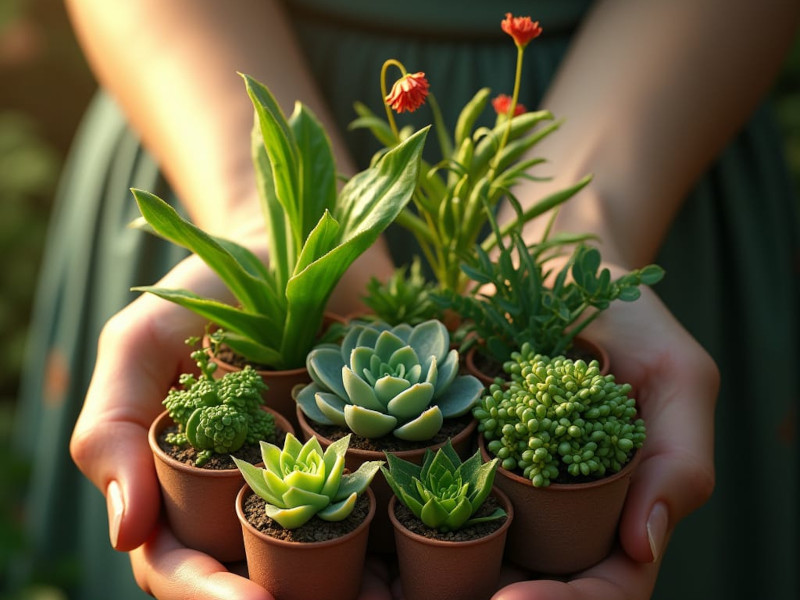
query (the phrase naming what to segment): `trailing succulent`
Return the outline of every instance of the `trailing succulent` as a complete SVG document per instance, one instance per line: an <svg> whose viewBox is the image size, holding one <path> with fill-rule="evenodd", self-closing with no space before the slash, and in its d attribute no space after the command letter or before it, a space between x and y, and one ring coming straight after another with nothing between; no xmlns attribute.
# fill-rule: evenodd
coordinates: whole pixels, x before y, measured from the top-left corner
<svg viewBox="0 0 800 600"><path fill-rule="evenodd" d="M265 501L265 514L287 529L296 529L315 516L327 521L341 521L351 514L359 495L366 490L383 461L366 461L353 473L345 473L345 454L349 445L350 435L346 436L334 442L324 451L316 438L312 437L304 445L288 432L282 449L272 444L261 441L261 447L264 469L238 459L234 459L244 478L255 494Z"/></svg>
<svg viewBox="0 0 800 600"><path fill-rule="evenodd" d="M180 446L188 444L199 451L195 464L202 467L213 454L228 454L237 450L246 443L251 444L266 439L275 439L275 424L272 415L260 409L263 402L262 392L268 388L259 375L250 367L226 374L221 379L214 379L215 363L210 362L208 354L202 350L195 350L191 355L200 369L199 377L189 374L182 374L179 379L181 387L171 389L163 402L170 417L178 426L178 433L168 434L166 442ZM190 338L187 343L194 346L197 342L197 338Z"/></svg>
<svg viewBox="0 0 800 600"><path fill-rule="evenodd" d="M435 453L427 448L421 466L401 459L390 453L386 454L388 467L380 468L397 498L419 519L427 526L443 532L458 530L463 527L504 517L507 513L499 507L488 516L474 517L491 491L498 462L497 458L483 464L479 451L463 463L449 441Z"/></svg>
<svg viewBox="0 0 800 600"><path fill-rule="evenodd" d="M643 444L645 437L645 423L638 418L635 400L628 397L631 385L616 383L613 375L601 375L596 361L573 361L560 356L552 359L535 353L530 344L524 344L520 351L512 354L512 359L504 364L504 369L510 377L510 382L493 384L472 412L479 422L478 429L485 436L488 451L501 460L503 468L521 473L537 487L547 486L564 470L571 476L597 478L619 471Z"/></svg>
<svg viewBox="0 0 800 600"><path fill-rule="evenodd" d="M444 419L468 414L483 392L483 385L472 375L459 375L459 353L450 347L449 335L444 325L436 320L430 320L413 327L406 324L391 327L383 323L355 322L349 327L341 344L322 344L314 348L307 357L307 366L312 382L300 390L296 397L297 403L308 418L320 424L346 427L358 435L368 438L378 438L391 434L400 439L411 441L428 441L440 430Z"/></svg>

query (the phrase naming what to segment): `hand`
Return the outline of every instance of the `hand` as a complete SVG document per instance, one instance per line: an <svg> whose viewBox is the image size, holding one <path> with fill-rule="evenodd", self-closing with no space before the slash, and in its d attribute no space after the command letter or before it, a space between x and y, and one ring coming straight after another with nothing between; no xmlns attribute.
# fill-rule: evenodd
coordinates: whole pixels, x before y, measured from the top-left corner
<svg viewBox="0 0 800 600"><path fill-rule="evenodd" d="M634 475L620 523L620 544L606 560L566 581L540 580L515 582L499 590L492 600L569 600L586 599L643 600L650 597L670 534L680 520L707 501L714 485L713 440L713 413L719 385L719 374L712 359L673 317L651 289L644 288L640 299L632 303L617 302L606 311L585 331L585 336L607 347L611 360L611 371L618 381L630 383L647 428L647 438L642 450L642 461ZM520 578L519 573L509 578Z"/></svg>

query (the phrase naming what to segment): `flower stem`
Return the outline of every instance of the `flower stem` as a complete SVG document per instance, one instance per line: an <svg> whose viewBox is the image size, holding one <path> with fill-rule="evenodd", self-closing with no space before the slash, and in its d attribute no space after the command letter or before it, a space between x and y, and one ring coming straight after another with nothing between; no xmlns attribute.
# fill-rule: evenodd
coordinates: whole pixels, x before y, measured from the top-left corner
<svg viewBox="0 0 800 600"><path fill-rule="evenodd" d="M395 59L387 59L383 64L380 75L380 82L381 86L382 100L386 113L388 122L398 142L399 142L399 133L390 105L385 101L388 94L386 86L386 72L390 66L396 66L401 72L402 76L406 76L407 72L403 64Z"/></svg>
<svg viewBox="0 0 800 600"><path fill-rule="evenodd" d="M499 163L501 153L508 141L511 129L511 124L518 102L521 80L522 66L525 47L517 44L517 57L514 86L511 103L508 110L506 126L500 144L492 162L491 168L489 173L490 179L493 179Z"/></svg>

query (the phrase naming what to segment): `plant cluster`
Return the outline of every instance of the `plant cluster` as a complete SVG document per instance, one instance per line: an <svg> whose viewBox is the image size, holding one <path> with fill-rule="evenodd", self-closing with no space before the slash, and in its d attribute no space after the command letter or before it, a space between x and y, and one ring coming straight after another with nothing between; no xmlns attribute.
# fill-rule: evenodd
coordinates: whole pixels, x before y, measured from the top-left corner
<svg viewBox="0 0 800 600"><path fill-rule="evenodd" d="M601 375L597 362L572 361L561 356L552 359L536 353L530 344L523 344L521 350L512 354L512 359L503 365L510 382L493 384L472 412L479 421L478 430L485 436L488 451L501 460L502 467L520 473L538 487L548 486L563 470L571 476L597 478L619 471L646 439L644 422L637 415L635 400L628 397L632 386L616 383L613 375Z"/></svg>
<svg viewBox="0 0 800 600"><path fill-rule="evenodd" d="M307 366L312 382L297 392L296 401L306 416L317 423L345 427L365 438L378 438L391 434L400 439L411 441L424 441L432 438L440 430L444 419L468 414L484 390L482 384L472 375L459 375L459 353L450 347L449 332L439 320L429 320L413 327L406 324L391 327L384 323L354 322L349 328L341 344L320 344L308 354Z"/></svg>
<svg viewBox="0 0 800 600"><path fill-rule="evenodd" d="M274 439L276 431L273 416L260 408L263 403L262 392L268 388L256 371L249 367L236 372L228 373L218 380L213 377L216 367L204 350L195 350L191 355L200 370L200 375L182 374L179 379L180 387L171 389L163 402L170 417L178 427L178 432L168 434L166 439L168 443L180 446L188 444L199 451L195 464L202 467L213 454L228 454L237 450L245 444L254 444L261 440ZM194 346L197 342L197 338L190 338L187 343Z"/></svg>
<svg viewBox="0 0 800 600"><path fill-rule="evenodd" d="M349 446L350 435L333 442L324 452L317 439L313 437L303 444L289 432L282 448L266 442L260 442L264 467L260 468L244 461L234 458L246 482L256 494L265 501L265 514L287 529L296 529L315 516L327 521L341 521L351 514L360 494L366 490L383 461L366 461L354 473L345 473L345 454Z"/></svg>
<svg viewBox="0 0 800 600"><path fill-rule="evenodd" d="M545 159L529 157L529 151L560 126L548 111L526 112L518 102L523 54L527 44L542 32L538 24L524 18L529 36L520 36L518 27L507 27L517 47L517 69L512 98L502 94L491 101L497 114L493 127L476 126L489 102L491 89L481 88L461 111L453 133L448 131L424 73L408 73L404 65L393 58L385 62L380 76L387 119L380 118L359 102L355 106L358 117L350 127L368 129L383 146L372 160L376 160L414 133L410 126L398 129L392 109L398 112L415 111L429 98L441 159L434 165L422 162L412 204L398 214L397 222L413 234L432 270L439 289L460 293L466 291L468 280L460 268L461 263L473 264L476 246L489 252L499 240L493 233L483 237L489 213L494 210L501 198L512 196L511 189L522 178L536 179L527 172ZM589 176L574 185L546 197L519 213L517 220L507 224L501 232L504 236L516 225L520 226L566 201L591 181ZM397 68L401 74L388 95L384 84L389 67Z"/></svg>
<svg viewBox="0 0 800 600"><path fill-rule="evenodd" d="M571 347L573 339L615 300L634 301L640 296L639 285L653 285L663 277L664 271L658 265L649 265L612 280L608 268L601 269L601 255L597 249L582 243L589 236L556 236L528 247L518 231L511 231L509 245L500 242L497 256L493 260L483 249L477 248L477 262L473 265L462 265L462 270L475 285L475 294L464 295L447 292L435 296L436 302L443 308L451 309L463 317L470 340L482 340L481 351L500 363L507 361L526 341L539 353L550 356L562 355ZM568 259L556 271L547 264L562 254L564 246L577 243ZM491 287L491 293L481 292L482 286Z"/></svg>
<svg viewBox="0 0 800 600"><path fill-rule="evenodd" d="M404 460L390 453L386 454L388 467L380 468L396 497L419 519L427 526L443 532L458 530L463 527L504 517L506 513L500 507L487 516L474 517L491 491L498 462L497 458L483 464L479 451L463 463L449 441L435 453L427 448L421 466Z"/></svg>
<svg viewBox="0 0 800 600"><path fill-rule="evenodd" d="M246 88L255 108L257 120L253 135L253 158L263 209L269 265L265 265L248 249L229 240L213 237L185 220L165 202L146 191L132 190L145 221L157 234L196 253L218 275L236 299L236 307L183 290L143 287L134 289L149 292L190 309L217 324L219 339L250 361L278 369L301 367L322 325L323 311L333 289L352 262L369 247L406 206L416 185L419 159L427 132L425 128L394 146L368 169L352 177L338 193L333 155L328 137L312 112L299 101L288 120L267 88L245 74Z"/></svg>

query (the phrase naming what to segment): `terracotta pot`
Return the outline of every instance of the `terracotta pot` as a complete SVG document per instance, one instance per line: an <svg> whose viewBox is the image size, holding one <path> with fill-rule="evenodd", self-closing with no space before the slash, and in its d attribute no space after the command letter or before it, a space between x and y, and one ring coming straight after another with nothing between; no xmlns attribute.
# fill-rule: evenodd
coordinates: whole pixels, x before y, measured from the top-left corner
<svg viewBox="0 0 800 600"><path fill-rule="evenodd" d="M393 529L387 513L387 508L393 493L382 473L378 471L371 484L371 488L375 494L377 505L377 514L370 530L370 551L380 553L393 553L395 549L393 537ZM474 453L473 434L477 426L477 421L473 419L464 429L450 440L457 454L464 460ZM346 468L354 473L365 461L386 460L384 452L349 448L345 457ZM304 440L316 437L324 450L333 442L319 433L313 428L303 412L297 407L297 417ZM421 465L425 448L402 451L394 453L398 458ZM445 442L428 447L434 452L443 446Z"/></svg>
<svg viewBox="0 0 800 600"><path fill-rule="evenodd" d="M577 572L593 566L608 555L616 541L618 525L632 476L641 456L638 451L629 463L619 472L593 482L569 484L554 484L541 488L534 487L529 479L501 467L496 470L495 485L508 495L515 508L515 518L509 530L505 557L516 564L537 573L563 575ZM479 447L485 461L490 459L483 436L479 434Z"/></svg>
<svg viewBox="0 0 800 600"><path fill-rule="evenodd" d="M148 438L153 455L168 521L173 532L178 540L188 547L209 554L221 562L232 562L244 559L244 549L241 532L234 508L235 498L244 481L238 469L213 470L187 465L168 456L158 445L158 438L164 429L175 424L165 410L155 419L150 428ZM274 416L276 427L285 432L296 432L289 421L275 411L261 407Z"/></svg>
<svg viewBox="0 0 800 600"><path fill-rule="evenodd" d="M604 375L610 373L610 359L608 353L605 348L589 340L580 337L576 337L573 343L573 347L579 352L593 357L597 359L600 365L600 373ZM466 353L464 359L464 366L467 372L475 376L487 387L495 382L493 377L481 370L477 363L477 354L479 351L479 345L473 345ZM505 377L505 373L501 373L501 377Z"/></svg>
<svg viewBox="0 0 800 600"><path fill-rule="evenodd" d="M394 528L400 574L404 597L416 600L487 600L497 591L507 533L514 517L514 509L507 495L495 487L492 493L500 502L508 517L499 529L481 539L459 542L436 540L416 534L400 523L395 515L396 497L392 496L388 509L388 515Z"/></svg>
<svg viewBox="0 0 800 600"><path fill-rule="evenodd" d="M261 376L268 388L263 395L266 405L274 409L291 422L294 428L298 427L295 408L296 404L291 393L295 386L308 384L312 381L305 366L293 369L277 370L257 369L257 373ZM232 365L211 354L210 343L207 335L203 337L203 347L210 354L212 362L218 365L213 377L220 378L226 374L240 370L239 366ZM346 323L346 319L332 313L325 312L323 323L323 330L335 322Z"/></svg>
<svg viewBox="0 0 800 600"><path fill-rule="evenodd" d="M235 504L246 551L249 578L269 591L276 600L306 600L323 597L327 600L355 600L360 590L365 559L369 528L375 514L376 504L374 495L368 487L366 493L370 503L369 513L363 522L353 531L339 538L325 541L304 543L276 539L257 530L245 517L243 508L246 497L254 492L245 484L238 493Z"/></svg>

